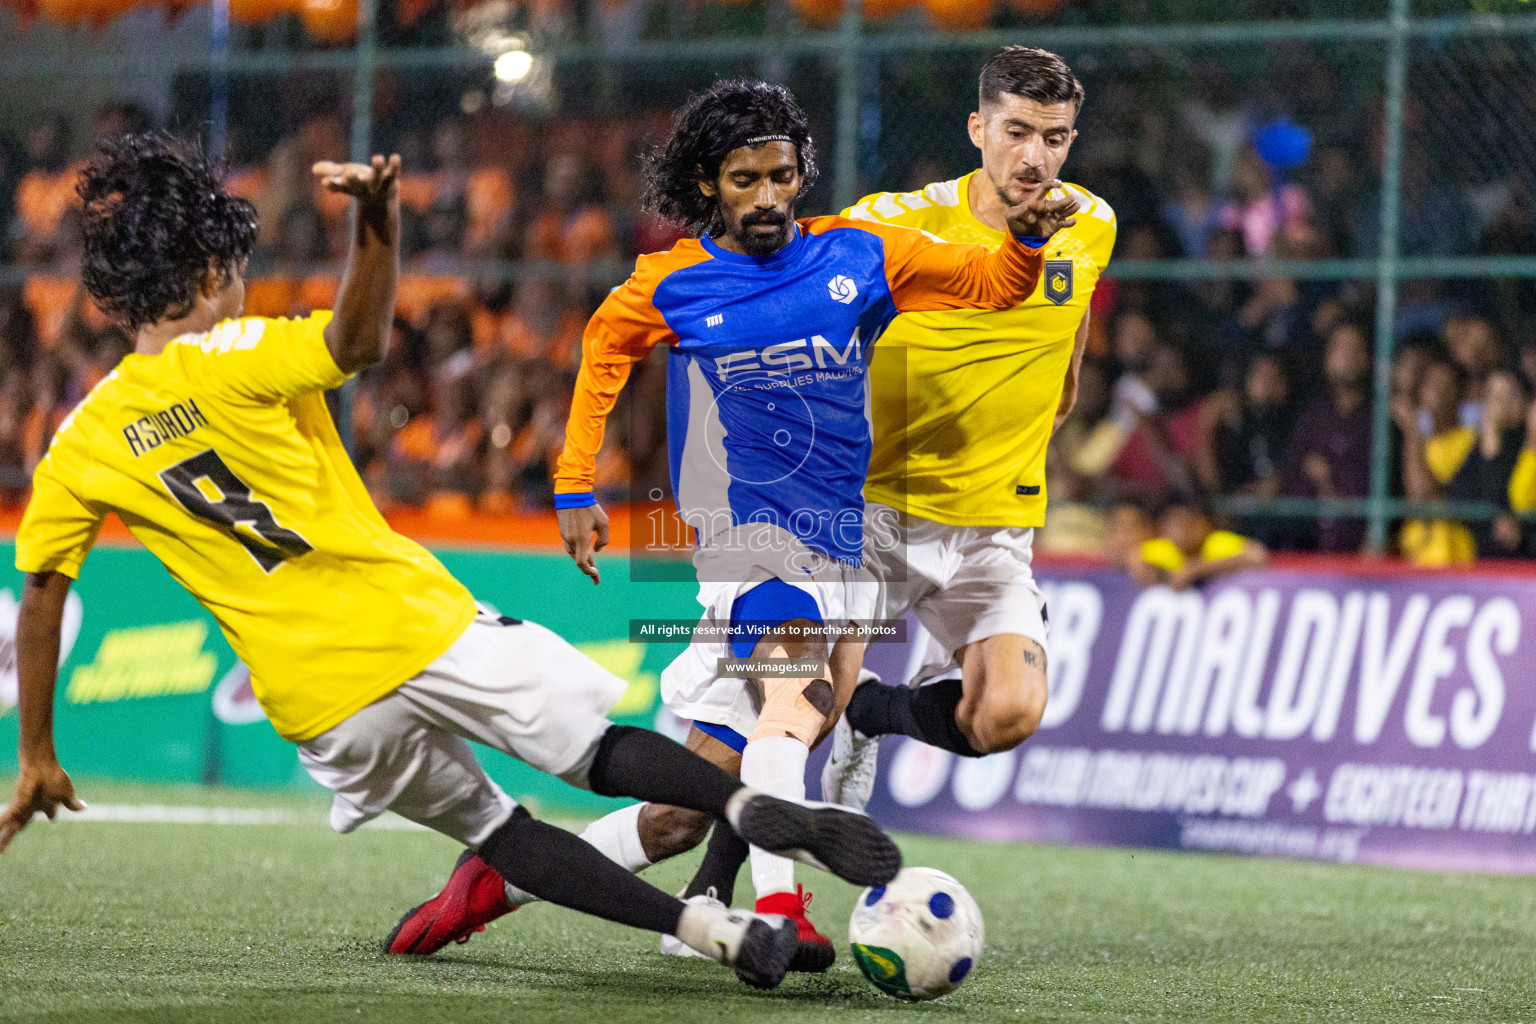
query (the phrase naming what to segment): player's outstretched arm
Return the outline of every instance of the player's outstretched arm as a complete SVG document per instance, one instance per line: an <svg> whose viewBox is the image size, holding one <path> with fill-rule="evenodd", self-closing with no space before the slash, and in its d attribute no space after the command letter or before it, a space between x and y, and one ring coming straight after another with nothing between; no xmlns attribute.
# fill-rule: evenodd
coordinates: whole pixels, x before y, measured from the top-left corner
<svg viewBox="0 0 1536 1024"><path fill-rule="evenodd" d="M15 795L0 821L0 852L4 851L35 814L42 813L52 820L60 806L80 812L85 806L75 795L70 778L58 762L53 735L53 710L64 604L72 580L59 571L27 574L16 625L16 652L19 680L19 769Z"/></svg>
<svg viewBox="0 0 1536 1024"><path fill-rule="evenodd" d="M347 373L357 372L381 360L387 352L391 332L400 261L400 207L398 193L399 157L372 156L371 164L319 162L311 169L328 190L352 196L355 200L352 238L331 321L325 328L326 343L339 367Z"/></svg>
<svg viewBox="0 0 1536 1024"><path fill-rule="evenodd" d="M1040 195L1008 210L1010 237L994 252L984 246L940 242L914 229L861 221L856 225L881 236L885 243L887 281L897 310L911 312L966 308L1007 309L1024 302L1036 288L1043 270L1045 241L1059 229L1074 224L1078 203L1070 192L1052 200L1049 193L1060 186L1055 180Z"/></svg>

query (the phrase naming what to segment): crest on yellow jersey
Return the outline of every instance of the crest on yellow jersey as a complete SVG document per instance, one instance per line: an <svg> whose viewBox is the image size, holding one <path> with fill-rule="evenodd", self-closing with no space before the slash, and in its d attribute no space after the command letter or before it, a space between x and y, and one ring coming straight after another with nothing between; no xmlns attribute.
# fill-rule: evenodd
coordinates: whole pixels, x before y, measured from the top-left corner
<svg viewBox="0 0 1536 1024"><path fill-rule="evenodd" d="M1073 262L1069 260L1049 260L1044 262L1044 296L1054 304L1061 305L1070 300L1073 294Z"/></svg>

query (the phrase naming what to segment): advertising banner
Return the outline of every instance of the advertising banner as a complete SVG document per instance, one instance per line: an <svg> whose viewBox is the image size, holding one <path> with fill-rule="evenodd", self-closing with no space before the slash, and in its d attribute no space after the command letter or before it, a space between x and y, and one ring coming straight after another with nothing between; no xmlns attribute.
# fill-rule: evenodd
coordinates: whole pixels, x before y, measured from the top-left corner
<svg viewBox="0 0 1536 1024"><path fill-rule="evenodd" d="M1045 569L1038 573L1048 602L1050 699L1041 730L1017 751L969 760L905 739L885 740L872 816L891 827L985 838L1132 845L1371 862L1434 869L1536 873L1536 647L1528 623L1536 622L1536 581L1485 576L1355 575L1272 571L1248 573L1197 590L1137 589L1121 572ZM867 662L890 683L908 671L910 646L874 647Z"/></svg>
<svg viewBox="0 0 1536 1024"><path fill-rule="evenodd" d="M1050 699L1041 730L1017 751L967 760L900 737L885 740L871 814L894 828L997 839L1128 845L1362 861L1429 868L1536 872L1536 636L1536 578L1272 570L1245 574L1196 590L1139 589L1111 570L1043 567L1037 572L1048 602ZM247 786L312 786L289 745L276 736L252 698L247 675L208 615L140 548L103 544L92 554L68 601L56 717L61 759L76 775ZM697 618L692 580L617 570L596 589L559 554L450 549L437 554L479 598L510 614L542 622L631 683L615 717L672 731L684 726L658 705L658 674L682 647L677 640L647 639L635 624ZM13 771L16 741L14 627L21 578L11 570L0 577L0 772ZM482 750L490 774L522 800L566 810L598 812L613 804ZM901 641L873 645L865 662L891 684L908 678L925 635L911 620ZM821 750L809 781L815 794Z"/></svg>
<svg viewBox="0 0 1536 1024"><path fill-rule="evenodd" d="M277 736L252 697L248 676L212 619L146 550L131 545L99 544L91 554L68 599L55 722L61 763L76 776L265 787L314 786L297 760L294 747ZM607 573L598 589L562 555L478 550L438 550L439 558L478 598L505 613L538 621L561 634L592 658L631 683L613 714L618 721L649 726L657 720L659 671L683 648L681 643L630 641L631 619L697 616L693 582L634 582L625 571ZM0 572L0 773L14 772L17 733L14 632L22 578L13 568L14 546L5 542L0 549L6 568ZM494 779L525 803L598 814L621 803L594 796L536 772L505 755L482 749L480 757Z"/></svg>

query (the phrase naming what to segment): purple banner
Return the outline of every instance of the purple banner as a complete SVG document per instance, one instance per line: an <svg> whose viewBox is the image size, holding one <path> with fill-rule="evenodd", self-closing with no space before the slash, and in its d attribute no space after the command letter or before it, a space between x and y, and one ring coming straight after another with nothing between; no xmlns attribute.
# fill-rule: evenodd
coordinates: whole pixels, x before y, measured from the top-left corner
<svg viewBox="0 0 1536 1024"><path fill-rule="evenodd" d="M1521 578L1357 575L1280 570L1245 574L1196 591L1140 590L1114 570L1041 570L1037 575L1049 602L1050 699L1041 730L1016 751L968 760L901 737L884 741L872 815L893 828L995 839L1128 845L1379 863L1423 868L1536 874L1536 653L1527 631L1536 620L1536 581ZM911 647L887 643L873 647L866 663L891 683L905 678Z"/></svg>

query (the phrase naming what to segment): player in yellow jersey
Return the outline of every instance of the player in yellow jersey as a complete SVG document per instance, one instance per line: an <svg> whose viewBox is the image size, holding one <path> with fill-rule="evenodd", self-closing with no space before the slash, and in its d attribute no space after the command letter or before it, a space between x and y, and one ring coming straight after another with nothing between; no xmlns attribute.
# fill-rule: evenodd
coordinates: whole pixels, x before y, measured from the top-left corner
<svg viewBox="0 0 1536 1024"><path fill-rule="evenodd" d="M54 750L52 716L63 604L107 514L115 514L213 616L249 670L255 697L313 777L335 793L330 822L343 833L390 809L468 846L443 893L405 915L385 944L390 953L427 953L469 934L507 909L507 888L677 938L762 988L778 984L797 948L796 927L778 919L686 904L642 882L579 838L534 819L483 773L465 740L483 743L593 792L692 807L726 822L746 840L776 850L804 850L850 881L881 885L899 868L899 851L858 814L813 809L762 795L663 736L610 723L606 715L626 685L544 628L481 608L427 550L392 531L376 511L338 437L322 393L385 356L399 269L399 158L314 168L328 189L355 197L353 241L334 310L296 320L240 319L245 261L257 234L253 207L227 194L199 155L166 136L151 134L110 141L81 175L85 287L134 337L135 349L65 420L35 473L33 494L16 539L17 566L26 576L17 629L20 731L18 789L0 824L0 851L39 813L82 809Z"/></svg>
<svg viewBox="0 0 1536 1024"><path fill-rule="evenodd" d="M823 774L823 798L862 809L873 788L877 736L902 733L962 755L977 756L1015 748L1040 724L1047 698L1045 606L1031 572L1031 533L1045 521L1045 454L1050 434L1075 402L1077 374L1087 336L1089 299L1115 244L1116 218L1106 201L1067 183L1080 208L1075 224L1050 237L1041 281L1026 303L1004 311L951 310L902 314L888 327L871 361L874 448L866 485L866 562L885 585L884 617L893 621L912 609L928 635L922 664L905 687L883 685L866 672L834 734L834 748ZM1003 211L1048 189L1069 154L1084 96L1082 86L1058 55L1034 48L1006 47L980 73L978 109L969 116L969 132L982 157L982 168L957 180L932 184L917 193L870 195L846 215L920 229L939 239L998 247L1005 237Z"/></svg>

